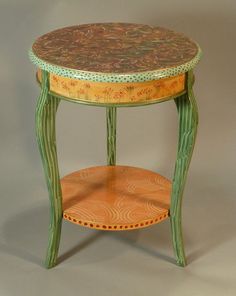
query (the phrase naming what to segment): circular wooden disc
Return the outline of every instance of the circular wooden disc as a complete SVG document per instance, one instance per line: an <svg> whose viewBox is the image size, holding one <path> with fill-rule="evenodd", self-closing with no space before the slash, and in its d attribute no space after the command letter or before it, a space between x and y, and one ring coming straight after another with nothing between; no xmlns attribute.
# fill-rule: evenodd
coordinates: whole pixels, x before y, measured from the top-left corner
<svg viewBox="0 0 236 296"><path fill-rule="evenodd" d="M156 173L144 169L126 166L99 166L81 170L64 177L61 181L63 201L63 217L71 222L92 228L107 230L125 230L145 227L152 224L160 222L168 217L170 201L171 186L171 182L167 179Z"/></svg>
<svg viewBox="0 0 236 296"><path fill-rule="evenodd" d="M93 72L110 73L129 73L142 72L175 67L190 62L198 53L199 49L197 44L182 34L164 28L138 24L124 23L99 23L95 24L87 24L68 27L59 29L48 33L38 38L33 45L33 53L42 60L50 64L71 69Z"/></svg>

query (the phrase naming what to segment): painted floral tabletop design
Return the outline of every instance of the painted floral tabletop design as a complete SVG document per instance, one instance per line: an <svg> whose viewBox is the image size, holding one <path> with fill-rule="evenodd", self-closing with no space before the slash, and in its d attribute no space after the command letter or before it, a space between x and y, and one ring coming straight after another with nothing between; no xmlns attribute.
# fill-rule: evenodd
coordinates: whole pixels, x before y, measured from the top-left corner
<svg viewBox="0 0 236 296"><path fill-rule="evenodd" d="M179 33L163 28L144 25L125 23L100 23L96 24L89 24L73 26L60 29L50 32L38 38L33 45L32 49L34 54L39 58L49 63L63 67L80 70L93 72L114 73L124 73L148 71L178 66L192 60L198 53L199 48L196 43Z"/></svg>

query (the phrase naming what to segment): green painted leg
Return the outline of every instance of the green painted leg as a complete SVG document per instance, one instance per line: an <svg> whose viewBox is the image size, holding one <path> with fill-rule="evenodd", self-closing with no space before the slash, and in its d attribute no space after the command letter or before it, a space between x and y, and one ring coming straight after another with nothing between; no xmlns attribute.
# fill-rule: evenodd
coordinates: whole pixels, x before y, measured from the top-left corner
<svg viewBox="0 0 236 296"><path fill-rule="evenodd" d="M198 122L198 114L197 107L192 88L193 82L193 75L192 71L187 73L187 94L180 97L175 100L177 107L179 115L179 137L178 150L173 181L173 185L171 199L170 217L172 234L172 238L173 244L176 260L178 265L182 266L186 266L186 261L182 234L181 215L182 198L188 170L194 146L195 142L196 135Z"/></svg>
<svg viewBox="0 0 236 296"><path fill-rule="evenodd" d="M106 109L107 127L107 164L110 165L115 165L116 163L116 110L117 112L116 107L107 107Z"/></svg>
<svg viewBox="0 0 236 296"><path fill-rule="evenodd" d="M49 86L49 76L46 71L42 71L42 81L41 92L36 109L36 131L37 139L42 160L48 188L50 201L50 216L49 239L46 259L45 264L47 268L53 267L56 263L60 240L62 216L62 205L61 188L58 167L56 146L55 125L55 117L58 105L60 101L59 99L48 94Z"/></svg>

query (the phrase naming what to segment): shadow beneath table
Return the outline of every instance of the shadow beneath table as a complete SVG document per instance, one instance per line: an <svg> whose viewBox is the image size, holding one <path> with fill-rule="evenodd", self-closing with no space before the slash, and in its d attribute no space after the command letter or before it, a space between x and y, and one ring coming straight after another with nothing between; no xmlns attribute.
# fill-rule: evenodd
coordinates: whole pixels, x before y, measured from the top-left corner
<svg viewBox="0 0 236 296"><path fill-rule="evenodd" d="M111 236L117 240L125 243L133 247L139 251L143 252L152 257L158 258L162 260L170 263L175 264L175 259L163 253L171 247L170 240L170 236L169 225L168 220L151 226L146 228L143 228L139 230L133 230L132 232L116 233ZM136 232L140 233L139 234L139 240L132 239L132 234Z"/></svg>
<svg viewBox="0 0 236 296"><path fill-rule="evenodd" d="M72 224L68 222L63 223L62 238L60 247L61 253L58 259L59 264L64 261L80 252L87 252L78 260L83 264L87 264L91 262L107 260L127 251L127 244L151 256L156 257L169 262L174 263L174 255L172 250L170 224L166 221L145 229L128 231L110 232L89 229ZM183 224L184 228L184 239L188 263L194 262L212 251L223 244L235 238L235 217L234 213L235 201L228 196L224 201L222 209L222 197L227 193L221 192L212 192L199 187L194 189L194 197L188 191L189 204L185 203ZM33 208L23 211L16 215L9 217L2 226L2 236L0 246L0 252L11 255L41 266L45 257L47 245L48 235L49 211L48 204L46 203ZM114 239L124 244L119 243L117 247L113 245L112 249L106 247L104 252L104 247ZM102 238L109 241L99 243ZM96 252L94 252L93 244L96 244ZM200 196L197 201L196 195ZM213 201L214 196L214 207L212 207ZM203 208L200 203L202 199ZM200 191L204 189L204 193Z"/></svg>
<svg viewBox="0 0 236 296"><path fill-rule="evenodd" d="M183 222L184 228L184 234L187 258L188 263L192 263L203 257L207 254L236 238L235 226L236 227L235 212L236 202L231 192L227 187L223 187L216 184L207 182L207 178L203 176L196 179L198 184L194 184L191 193L185 192L189 199L186 204L189 210L185 206L185 218Z"/></svg>
<svg viewBox="0 0 236 296"><path fill-rule="evenodd" d="M101 231L98 231L94 233L93 234L86 238L81 242L80 242L73 247L69 249L69 250L65 252L60 256L58 258L58 264L62 263L62 262L67 260L68 259L81 251L87 247L91 244L95 242L105 234Z"/></svg>
<svg viewBox="0 0 236 296"><path fill-rule="evenodd" d="M0 251L10 255L15 256L30 262L38 265L42 265L42 259L41 261L42 253L40 256L40 251L45 249L46 241L46 233L47 227L46 221L48 221L48 209L44 206L39 206L39 207L31 209L18 213L18 214L8 218L6 222L3 224L3 228L2 237L0 245Z"/></svg>
<svg viewBox="0 0 236 296"><path fill-rule="evenodd" d="M6 222L3 224L2 239L0 245L0 252L17 257L37 265L43 266L43 262L46 254L47 242L48 239L49 213L48 205L46 203L37 207L28 209L8 218ZM138 243L139 236L145 231L146 235L149 231L152 237L153 237L152 231L150 232L151 228L147 229L128 231L109 231L92 230L64 221L62 229L62 235L60 247L61 253L58 258L58 264L63 262L84 250L94 243L98 243L99 239L105 239L109 241L106 244L111 240L116 239L125 244L114 247L114 243L111 250L108 246L104 253L104 241L101 245L97 244L96 247L97 252L93 256L94 249L91 247L91 256L80 258L80 263L85 264L90 262L106 260L113 257L118 256L123 252L127 251L127 244L146 252L153 256L154 256L169 260L166 256L150 249L144 245L143 246ZM149 240L148 234L146 240ZM150 241L153 239L150 236Z"/></svg>
<svg viewBox="0 0 236 296"><path fill-rule="evenodd" d="M46 202L38 206L21 212L16 215L10 217L3 223L2 228L0 248L0 252L23 259L34 264L42 266L45 258L48 241L49 213L49 207ZM118 256L125 251L125 248L107 248L104 253L104 243L99 246L98 241L103 238L110 240L110 232L91 229L79 226L63 220L62 233L58 262L59 263L63 262L76 254L86 250L86 256L79 257L80 264L88 264L86 263L101 261ZM131 234L130 241L134 242L137 238L137 231L135 235ZM94 252L94 247L92 245L96 242L96 252Z"/></svg>
<svg viewBox="0 0 236 296"><path fill-rule="evenodd" d="M34 264L43 266L43 263L45 258L48 241L49 213L48 205L43 205L27 210L8 218L6 222L3 224L2 237L0 245L0 252L23 259L23 260L28 261ZM71 256L87 247L103 235L103 232L97 232L86 230L80 226L80 232L79 243L73 232L73 225L66 225L64 232L65 232L61 240L60 249L64 250L62 239L67 239L75 245L58 257L58 264ZM62 233L63 235L63 228Z"/></svg>

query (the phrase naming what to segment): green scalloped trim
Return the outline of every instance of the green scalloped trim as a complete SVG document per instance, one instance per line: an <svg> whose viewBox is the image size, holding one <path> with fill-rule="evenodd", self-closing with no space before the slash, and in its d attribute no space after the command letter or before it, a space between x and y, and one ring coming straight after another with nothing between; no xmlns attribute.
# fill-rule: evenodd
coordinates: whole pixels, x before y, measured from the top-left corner
<svg viewBox="0 0 236 296"><path fill-rule="evenodd" d="M188 62L184 64L175 67L167 68L151 71L139 72L120 74L111 73L93 72L79 70L73 69L51 64L37 57L33 52L32 47L29 51L29 57L33 64L37 66L41 69L60 76L72 78L81 80L85 80L97 82L141 82L155 80L179 75L188 71L194 68L201 58L202 52L198 44L196 44L198 48L198 52L194 58Z"/></svg>

